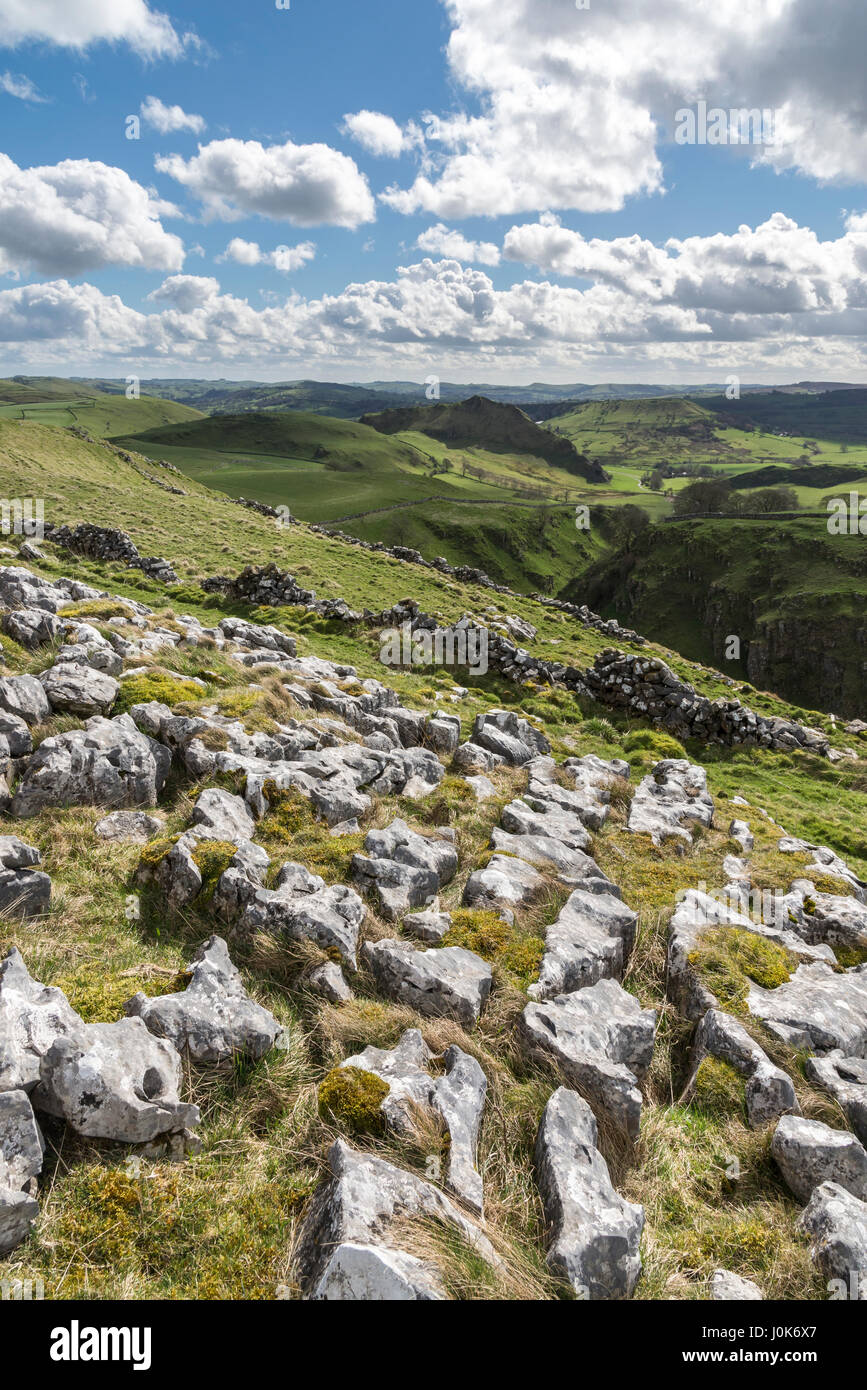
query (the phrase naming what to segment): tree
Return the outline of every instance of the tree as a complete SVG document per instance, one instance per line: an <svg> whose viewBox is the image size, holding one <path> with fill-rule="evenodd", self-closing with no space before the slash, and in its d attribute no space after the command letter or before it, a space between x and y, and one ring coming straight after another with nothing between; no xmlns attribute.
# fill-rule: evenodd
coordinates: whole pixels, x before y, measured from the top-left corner
<svg viewBox="0 0 867 1390"><path fill-rule="evenodd" d="M626 549L630 548L638 537L650 524L648 515L642 508L631 504L626 504L621 507L617 508L612 519L612 530L616 544Z"/></svg>
<svg viewBox="0 0 867 1390"><path fill-rule="evenodd" d="M674 511L676 515L688 515L704 513L724 513L728 508L730 501L730 489L727 482L715 479L698 481L687 486L677 493L674 503Z"/></svg>
<svg viewBox="0 0 867 1390"><path fill-rule="evenodd" d="M653 491L661 491L664 480L662 472L656 468L650 475L648 486Z"/></svg>

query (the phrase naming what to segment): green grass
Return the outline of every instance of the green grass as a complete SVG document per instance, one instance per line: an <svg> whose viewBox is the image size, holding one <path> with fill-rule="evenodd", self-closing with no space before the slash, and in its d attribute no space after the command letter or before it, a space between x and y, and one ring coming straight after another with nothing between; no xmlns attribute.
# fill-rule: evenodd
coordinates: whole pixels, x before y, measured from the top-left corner
<svg viewBox="0 0 867 1390"><path fill-rule="evenodd" d="M203 1152L178 1165L159 1160L127 1166L125 1149L76 1139L48 1120L39 1223L33 1237L0 1264L2 1278L43 1277L48 1297L270 1299L299 1293L292 1283L291 1246L336 1134L423 1175L443 1136L423 1128L415 1138L357 1131L348 1109L320 1107L321 1087L340 1061L368 1045L393 1046L405 1029L418 1026L436 1054L454 1042L478 1058L490 1082L478 1157L485 1181L487 1230L506 1263L500 1276L459 1243L431 1234L450 1290L462 1298L561 1298L566 1290L544 1270L545 1227L534 1175L533 1150L540 1113L557 1079L526 1064L514 1032L546 933L568 891L552 881L512 927L460 906L465 876L484 859L503 806L524 787L520 769L498 768L493 800L478 804L452 772L427 801L386 797L371 808L368 824L383 826L399 814L423 834L439 824L454 829L461 869L441 897L454 919L445 944L464 944L493 962L494 984L489 1005L472 1033L383 1000L364 968L349 980L357 998L338 1009L308 989L309 969L327 958L318 948L256 937L230 943L245 985L285 1025L289 1045L259 1063L184 1071L183 1095L201 1106ZM807 861L775 850L780 831L759 813L761 807L790 833L828 844L867 877L867 764L688 744L686 754L704 764L716 803L715 827L686 845L656 846L624 829L629 793L619 794L592 853L639 915L638 936L624 986L660 1013L640 1141L633 1155L601 1138L618 1189L647 1208L641 1298L704 1298L712 1269L722 1265L759 1282L768 1297L821 1299L827 1293L810 1266L808 1244L795 1230L798 1206L785 1191L768 1154L768 1134L748 1131L734 1078L705 1075L695 1103L680 1103L689 1063L690 1030L665 999L665 936L677 893L701 883L720 888L731 818L747 818L756 838L752 869L761 887L787 889ZM296 609L234 609L199 588L204 575L274 559L324 596L342 596L377 609L410 593L447 619L491 609L521 615L539 627L533 651L586 665L610 640L526 598L508 598L293 527L283 531L189 478L185 498L168 494L108 449L44 425L0 420L0 486L45 495L51 520L123 525L145 554L164 554L176 564L183 583L169 591L135 571L76 559L45 544L44 576L71 573L113 594L142 600L156 609L152 627L188 611L210 625L234 611L295 635L299 651L353 664L361 676L382 675L375 632L332 625ZM54 888L51 914L26 926L0 920L0 953L16 943L35 978L63 987L89 1020L115 1020L134 992L165 993L183 986L184 967L205 936L224 930L206 893L233 846L205 844L201 852L207 891L180 915L152 890L136 886L139 847L103 843L94 833L98 807L45 811L27 822L26 839L40 849ZM460 672L388 671L388 681L411 709L453 708L467 737L476 714L497 705L513 709L543 725L557 755L626 756L639 768L670 747L668 738L637 720L549 687L516 686L491 675L471 682L467 698L452 706L446 698ZM161 655L183 684L168 690L157 664L142 692L180 695L183 709L214 702L253 729L300 715L270 677L241 670L214 649L179 649ZM331 837L300 800L275 797L256 834L276 869L293 858L331 882L345 882L361 837ZM738 939L714 943L714 969L737 1006L747 979L775 983L790 963ZM199 786L175 771L160 805L165 821L151 858L187 827ZM793 1074L804 1113L840 1125L829 1102L807 1087L792 1057L746 1017L764 1047ZM732 693L713 672L667 652L671 665L711 697ZM38 670L47 658L3 640L8 671ZM743 698L769 713L793 714L796 706L755 690ZM395 932L371 913L365 929L370 938Z"/></svg>

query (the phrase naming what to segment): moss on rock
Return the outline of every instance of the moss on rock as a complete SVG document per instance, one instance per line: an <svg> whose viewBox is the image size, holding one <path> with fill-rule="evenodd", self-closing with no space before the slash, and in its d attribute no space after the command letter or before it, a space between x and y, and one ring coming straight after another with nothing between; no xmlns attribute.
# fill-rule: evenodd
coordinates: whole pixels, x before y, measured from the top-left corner
<svg viewBox="0 0 867 1390"><path fill-rule="evenodd" d="M381 1134L386 1126L381 1106L390 1089L387 1083L373 1073L354 1066L334 1068L319 1085L319 1112L324 1119L332 1119L354 1134Z"/></svg>

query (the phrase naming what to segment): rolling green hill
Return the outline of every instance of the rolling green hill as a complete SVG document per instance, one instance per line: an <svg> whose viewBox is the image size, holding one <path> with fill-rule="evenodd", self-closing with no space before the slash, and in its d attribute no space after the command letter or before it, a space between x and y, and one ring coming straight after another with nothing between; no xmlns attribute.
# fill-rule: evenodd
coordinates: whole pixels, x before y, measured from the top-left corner
<svg viewBox="0 0 867 1390"><path fill-rule="evenodd" d="M391 435L407 431L419 431L450 446L461 447L479 446L490 452L519 453L535 457L591 483L604 483L607 477L601 468L582 455L566 440L552 437L515 406L491 401L478 395L458 404L438 404L393 410L363 417L363 421L382 433Z"/></svg>
<svg viewBox="0 0 867 1390"><path fill-rule="evenodd" d="M33 421L65 427L83 429L95 437L106 437L201 418L200 412L190 407L170 401L144 395L136 399L128 399L124 396L85 390L79 395L70 395L70 383L58 381L56 392L50 383L37 387L20 387L14 382L0 384L0 418ZM18 397L16 389L24 394Z"/></svg>
<svg viewBox="0 0 867 1390"><path fill-rule="evenodd" d="M721 421L748 430L782 431L798 439L820 439L863 445L867 442L867 388L849 388L816 394L777 391L743 394L739 400L727 400L724 396L704 398L702 404L716 413Z"/></svg>

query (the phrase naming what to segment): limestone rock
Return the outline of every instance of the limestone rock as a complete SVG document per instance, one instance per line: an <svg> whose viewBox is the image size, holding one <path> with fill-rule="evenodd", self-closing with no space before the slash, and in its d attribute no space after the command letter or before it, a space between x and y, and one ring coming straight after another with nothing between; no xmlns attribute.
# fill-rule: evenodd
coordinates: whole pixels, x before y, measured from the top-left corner
<svg viewBox="0 0 867 1390"><path fill-rule="evenodd" d="M613 894L577 889L572 893L556 919L545 931L545 950L538 983L531 986L528 992L532 998L541 1000L568 993L596 983L599 979L620 976L634 940L638 915Z"/></svg>
<svg viewBox="0 0 867 1390"><path fill-rule="evenodd" d="M12 815L27 819L49 806L92 804L114 809L129 806L153 805L165 782L171 762L170 750L137 730L129 716L124 714L111 719L95 716L86 722L84 729L73 730L47 738L29 759L12 804Z"/></svg>
<svg viewBox="0 0 867 1390"><path fill-rule="evenodd" d="M125 843L144 845L165 827L162 818L139 811L114 811L99 821L94 828L97 837L112 843Z"/></svg>
<svg viewBox="0 0 867 1390"><path fill-rule="evenodd" d="M0 1187L10 1187L16 1190L32 1190L35 1181L42 1169L44 1143L28 1096L21 1090L0 1092Z"/></svg>
<svg viewBox="0 0 867 1390"><path fill-rule="evenodd" d="M491 799L496 796L496 788L489 778L481 774L470 775L465 778L466 783L471 789L477 801L482 802Z"/></svg>
<svg viewBox="0 0 867 1390"><path fill-rule="evenodd" d="M744 853L749 853L754 847L754 837L747 822L742 820L733 819L729 827L729 836L737 841Z"/></svg>
<svg viewBox="0 0 867 1390"><path fill-rule="evenodd" d="M432 1078L427 1068L435 1058L417 1029L406 1031L392 1051L371 1047L342 1061L341 1067L356 1067L380 1077L390 1088L380 1107L388 1124L398 1132L412 1134L415 1130L415 1107L431 1109L441 1115L449 1135L446 1186L475 1211L482 1212L482 1180L476 1168L476 1149L487 1087L486 1077L477 1061L456 1046L448 1048L443 1058L445 1069L441 1075Z"/></svg>
<svg viewBox="0 0 867 1390"><path fill-rule="evenodd" d="M242 798L219 788L205 788L197 797L192 816L192 824L208 832L208 838L234 843L251 838L255 832L255 822Z"/></svg>
<svg viewBox="0 0 867 1390"><path fill-rule="evenodd" d="M583 851L590 848L591 839L582 822L576 814L558 805L530 795L514 800L503 809L501 823L504 830L519 836L541 836L553 838L569 848Z"/></svg>
<svg viewBox="0 0 867 1390"><path fill-rule="evenodd" d="M336 948L351 969L355 970L359 931L365 915L364 905L358 894L345 885L326 885L323 879L310 873L301 865L287 862L281 869L275 890L258 889L251 898L241 919L239 930L245 932L261 930L277 936L284 934L295 940L312 940L324 950Z"/></svg>
<svg viewBox="0 0 867 1390"><path fill-rule="evenodd" d="M469 1030L474 1027L489 996L492 980L491 966L475 953L459 947L436 948L425 951L416 950L410 943L395 938L366 943L363 949L364 960L374 974L380 987L388 996L408 1005L427 1017L452 1017Z"/></svg>
<svg viewBox="0 0 867 1390"><path fill-rule="evenodd" d="M335 962L327 961L311 970L309 981L312 987L332 1004L338 1004L347 1002L354 998L353 992L347 983L339 966Z"/></svg>
<svg viewBox="0 0 867 1390"><path fill-rule="evenodd" d="M839 1280L849 1296L867 1302L867 1279L863 1276L867 1266L867 1204L834 1182L824 1182L815 1188L798 1222L799 1228L812 1238L811 1255L814 1263L826 1278Z"/></svg>
<svg viewBox="0 0 867 1390"><path fill-rule="evenodd" d="M639 1245L644 1223L644 1209L621 1198L612 1185L607 1164L597 1148L597 1122L589 1105L576 1093L561 1086L550 1098L543 1113L536 1144L536 1174L553 1240L547 1257L550 1267L564 1276L581 1297L591 1300L618 1300L630 1298L641 1271Z"/></svg>
<svg viewBox="0 0 867 1390"><path fill-rule="evenodd" d="M41 674L40 679L53 711L76 714L83 717L107 713L116 700L119 684L111 675L73 661L55 665Z"/></svg>
<svg viewBox="0 0 867 1390"><path fill-rule="evenodd" d="M0 835L0 913L6 916L21 918L30 918L40 915L48 910L51 892L51 881L48 875L33 867L41 862L41 855L37 849L26 844L16 837Z"/></svg>
<svg viewBox="0 0 867 1390"><path fill-rule="evenodd" d="M531 724L513 711L501 710L491 710L477 716L472 729L472 741L513 765L523 765L538 755L550 753L550 745L546 737Z"/></svg>
<svg viewBox="0 0 867 1390"><path fill-rule="evenodd" d="M772 1063L760 1046L753 1040L739 1021L718 1009L709 1009L697 1027L693 1046L692 1070L685 1094L687 1100L693 1093L697 1074L703 1060L709 1055L722 1060L747 1078L746 1099L748 1120L751 1128L758 1129L783 1115L799 1115L800 1109L792 1080L786 1073Z"/></svg>
<svg viewBox="0 0 867 1390"><path fill-rule="evenodd" d="M145 1143L166 1134L194 1127L199 1121L198 1107L179 1101L178 1090L181 1078L181 1058L171 1042L151 1036L141 1018L125 1018L116 1023L85 1024L74 1036L59 1037L49 1048L42 1061L39 1083L33 1095L35 1108L64 1119L83 1136L134 1144Z"/></svg>
<svg viewBox="0 0 867 1390"><path fill-rule="evenodd" d="M43 1058L57 1038L77 1038L85 1026L60 989L43 985L32 979L17 948L12 948L0 965L0 1093L12 1090L31 1091L38 1082Z"/></svg>
<svg viewBox="0 0 867 1390"><path fill-rule="evenodd" d="M722 1269L718 1269L712 1274L710 1289L710 1296L712 1301L763 1301L764 1295L756 1284L732 1272Z"/></svg>
<svg viewBox="0 0 867 1390"><path fill-rule="evenodd" d="M533 1059L556 1064L561 1074L633 1140L638 1137L642 1100L639 1084L650 1066L654 1046L656 1011L642 1009L638 1001L613 980L603 979L593 986L540 1003L531 1003L524 1009L519 1025L522 1042Z"/></svg>
<svg viewBox="0 0 867 1390"><path fill-rule="evenodd" d="M425 837L410 829L402 819L395 819L385 830L370 830L364 842L367 855L354 854L352 861L353 876L360 882L375 889L378 896L381 914L389 921L397 920L412 908L424 906L435 898L441 886L449 882L457 869L458 857L453 845L442 839Z"/></svg>
<svg viewBox="0 0 867 1390"><path fill-rule="evenodd" d="M517 907L532 901L545 889L545 878L530 864L503 854L494 854L485 868L474 871L469 877L464 890L463 901L466 906L482 910Z"/></svg>
<svg viewBox="0 0 867 1390"><path fill-rule="evenodd" d="M691 834L684 824L700 824L710 828L713 821L713 802L707 791L707 778L704 769L681 759L659 761L650 775L641 781L633 798L627 823L628 830L634 833L649 834L654 844L660 845L667 838L676 837L690 843Z"/></svg>
<svg viewBox="0 0 867 1390"><path fill-rule="evenodd" d="M781 1118L774 1133L771 1150L786 1183L799 1200L807 1202L815 1188L826 1181L840 1186L863 1202L867 1200L867 1152L855 1136L847 1131L834 1129L820 1122L790 1115Z"/></svg>
<svg viewBox="0 0 867 1390"><path fill-rule="evenodd" d="M849 1056L867 1055L867 964L839 973L822 961L799 966L789 981L770 991L753 983L747 997L747 1006L751 1014L765 1023L772 1033L791 1046L821 1052L839 1049Z"/></svg>
<svg viewBox="0 0 867 1390"><path fill-rule="evenodd" d="M321 1294L319 1290L336 1251L348 1244L373 1247L390 1252L399 1251L399 1232L392 1229L412 1219L437 1221L450 1227L474 1247L480 1257L496 1265L498 1260L488 1241L440 1190L413 1174L375 1156L354 1150L342 1140L337 1140L329 1152L330 1177L316 1193L301 1230L297 1252L298 1278L307 1297L343 1297L336 1279L329 1277ZM439 1288L435 1270L431 1270L424 1282L428 1292L413 1292L412 1297L430 1297L431 1281ZM404 1279L413 1267L400 1260ZM370 1290L369 1280L365 1278L362 1288ZM355 1297L351 1284L347 1296ZM408 1281L411 1288L415 1280L411 1274Z"/></svg>
<svg viewBox="0 0 867 1390"><path fill-rule="evenodd" d="M29 725L44 723L51 715L51 707L44 689L39 680L31 675L17 675L0 680L0 709L23 720Z"/></svg>
<svg viewBox="0 0 867 1390"><path fill-rule="evenodd" d="M358 1301L362 1302L395 1301L441 1301L445 1296L433 1271L415 1257L405 1252L356 1242L342 1242L334 1251L310 1298L315 1301Z"/></svg>
<svg viewBox="0 0 867 1390"><path fill-rule="evenodd" d="M195 1062L222 1062L238 1054L258 1060L269 1052L284 1030L270 1012L255 1002L244 989L239 972L231 961L225 940L213 935L199 949L187 968L191 978L185 991L149 999L142 993L137 994L124 1005L126 1015L140 1017L154 1036L168 1039L180 1053L187 1051Z"/></svg>
<svg viewBox="0 0 867 1390"><path fill-rule="evenodd" d="M402 923L403 930L418 939L428 943L435 944L441 940L449 931L452 919L450 913L433 910L410 913L404 917Z"/></svg>
<svg viewBox="0 0 867 1390"><path fill-rule="evenodd" d="M867 1147L867 1060L857 1057L845 1056L841 1050L835 1050L823 1057L808 1057L805 1062L805 1073L808 1079L830 1093L841 1107L854 1132L862 1143Z"/></svg>

